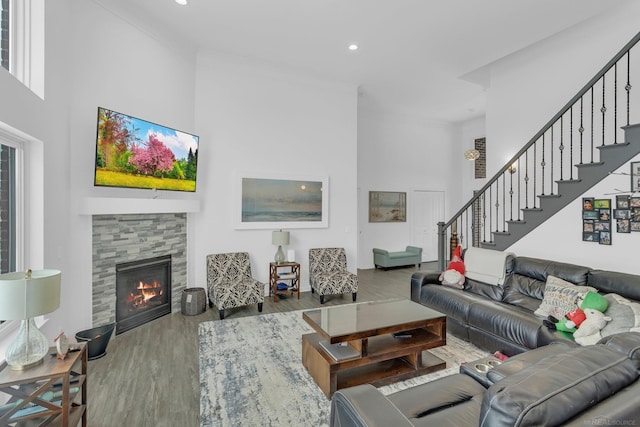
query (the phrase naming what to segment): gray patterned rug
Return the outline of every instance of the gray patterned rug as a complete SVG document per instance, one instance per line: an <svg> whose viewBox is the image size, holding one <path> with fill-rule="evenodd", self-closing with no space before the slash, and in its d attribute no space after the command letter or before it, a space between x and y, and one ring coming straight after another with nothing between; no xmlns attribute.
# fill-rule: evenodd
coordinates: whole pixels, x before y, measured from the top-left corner
<svg viewBox="0 0 640 427"><path fill-rule="evenodd" d="M327 426L329 422L330 402L315 383L301 363L301 335L314 331L302 318L302 310L284 313L268 314L221 321L204 322L199 325L199 368L201 393L200 402L200 426ZM447 369L380 388L383 393L387 394L430 381L457 372L460 362L470 361L486 356L485 352L452 336L447 336L447 346L431 350L433 354L447 361Z"/></svg>

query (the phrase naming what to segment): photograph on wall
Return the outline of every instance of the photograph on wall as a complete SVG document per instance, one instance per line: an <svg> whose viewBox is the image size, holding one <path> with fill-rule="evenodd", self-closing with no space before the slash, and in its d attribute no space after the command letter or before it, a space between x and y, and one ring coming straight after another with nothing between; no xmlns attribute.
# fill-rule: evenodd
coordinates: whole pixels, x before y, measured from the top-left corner
<svg viewBox="0 0 640 427"><path fill-rule="evenodd" d="M640 232L640 222L630 222L630 226L631 232Z"/></svg>
<svg viewBox="0 0 640 427"><path fill-rule="evenodd" d="M599 235L599 243L602 245L611 245L611 233L609 232L600 232Z"/></svg>
<svg viewBox="0 0 640 427"><path fill-rule="evenodd" d="M599 219L599 212L597 211L583 211L583 219L586 220L595 220Z"/></svg>
<svg viewBox="0 0 640 427"><path fill-rule="evenodd" d="M374 191L369 191L369 222L406 222L406 192L396 192Z"/></svg>
<svg viewBox="0 0 640 427"><path fill-rule="evenodd" d="M609 199L594 199L593 205L595 210L596 209L609 209L611 204L611 200Z"/></svg>
<svg viewBox="0 0 640 427"><path fill-rule="evenodd" d="M594 198L583 198L583 210L586 211L593 211L593 208Z"/></svg>
<svg viewBox="0 0 640 427"><path fill-rule="evenodd" d="M629 206L632 207L640 207L640 197L631 197L630 199Z"/></svg>
<svg viewBox="0 0 640 427"><path fill-rule="evenodd" d="M581 240L588 242L598 242L599 240L599 233L597 233L583 232L583 239Z"/></svg>
<svg viewBox="0 0 640 427"><path fill-rule="evenodd" d="M630 191L632 192L636 192L640 191L640 162L631 162L631 186Z"/></svg>
<svg viewBox="0 0 640 427"><path fill-rule="evenodd" d="M583 232L587 232L590 233L594 232L595 227L594 226L594 221L592 220L584 220L583 223Z"/></svg>
<svg viewBox="0 0 640 427"><path fill-rule="evenodd" d="M629 202L630 196L628 195L617 195L616 198L616 208L619 209L628 209L629 207Z"/></svg>
<svg viewBox="0 0 640 427"><path fill-rule="evenodd" d="M606 231L610 231L610 222L602 221L600 222L596 222L595 225L594 230L599 232Z"/></svg>
<svg viewBox="0 0 640 427"><path fill-rule="evenodd" d="M625 219L629 220L631 216L631 211L628 209L615 209L614 212L614 218L617 219Z"/></svg>
<svg viewBox="0 0 640 427"><path fill-rule="evenodd" d="M629 233L631 232L630 225L630 221L627 219L617 219L616 222L616 229L618 233Z"/></svg>

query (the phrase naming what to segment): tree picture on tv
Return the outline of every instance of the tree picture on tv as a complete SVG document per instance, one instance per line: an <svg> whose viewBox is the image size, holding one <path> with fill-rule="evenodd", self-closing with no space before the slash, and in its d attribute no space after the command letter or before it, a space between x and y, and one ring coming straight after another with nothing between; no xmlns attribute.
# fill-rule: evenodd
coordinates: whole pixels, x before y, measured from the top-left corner
<svg viewBox="0 0 640 427"><path fill-rule="evenodd" d="M199 140L198 136L176 130L104 108L98 107L97 136L94 185L99 186L124 187L195 192L196 187L198 146Z"/></svg>

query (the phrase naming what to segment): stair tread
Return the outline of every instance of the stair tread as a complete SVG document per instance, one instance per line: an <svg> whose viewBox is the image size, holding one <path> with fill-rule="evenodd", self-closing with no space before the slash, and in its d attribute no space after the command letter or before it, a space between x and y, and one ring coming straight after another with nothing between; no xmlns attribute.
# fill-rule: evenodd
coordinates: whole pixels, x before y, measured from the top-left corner
<svg viewBox="0 0 640 427"><path fill-rule="evenodd" d="M577 164L574 166L579 168L582 167L587 167L600 166L604 164L604 162L591 162L589 163L583 163Z"/></svg>

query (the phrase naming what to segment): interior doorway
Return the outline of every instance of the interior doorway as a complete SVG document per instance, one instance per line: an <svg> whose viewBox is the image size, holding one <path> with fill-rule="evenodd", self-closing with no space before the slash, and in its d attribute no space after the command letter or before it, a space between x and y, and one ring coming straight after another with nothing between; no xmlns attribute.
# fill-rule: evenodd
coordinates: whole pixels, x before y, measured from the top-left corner
<svg viewBox="0 0 640 427"><path fill-rule="evenodd" d="M413 217L412 232L412 236L413 246L423 247L422 258L423 262L437 261L438 257L438 250L437 246L438 238L437 234L438 230L437 223L444 220L445 210L445 191L423 190L413 190L413 198L412 219Z"/></svg>

